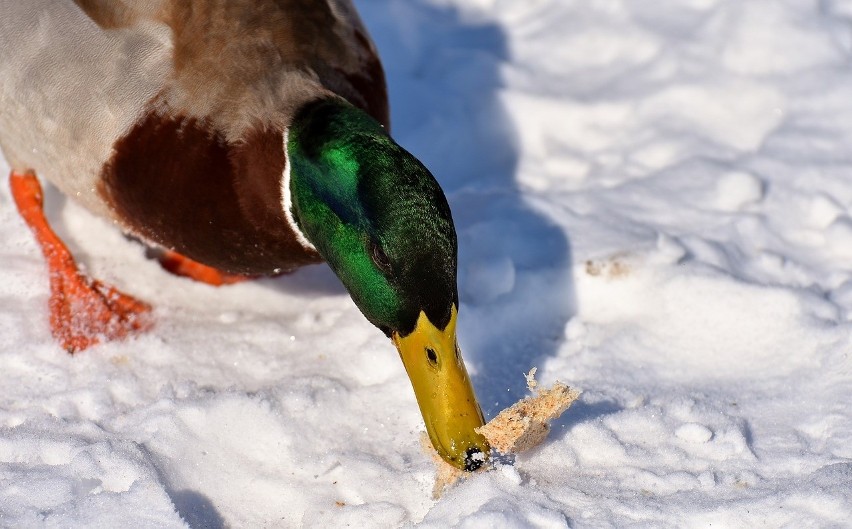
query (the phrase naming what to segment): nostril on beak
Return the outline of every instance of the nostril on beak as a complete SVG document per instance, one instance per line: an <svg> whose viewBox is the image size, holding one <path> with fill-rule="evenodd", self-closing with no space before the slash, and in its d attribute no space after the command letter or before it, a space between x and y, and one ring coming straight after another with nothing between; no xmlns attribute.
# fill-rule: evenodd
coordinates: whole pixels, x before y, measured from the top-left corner
<svg viewBox="0 0 852 529"><path fill-rule="evenodd" d="M471 447L465 451L464 467L465 471L471 472L476 470L481 467L486 460L486 456L479 448Z"/></svg>

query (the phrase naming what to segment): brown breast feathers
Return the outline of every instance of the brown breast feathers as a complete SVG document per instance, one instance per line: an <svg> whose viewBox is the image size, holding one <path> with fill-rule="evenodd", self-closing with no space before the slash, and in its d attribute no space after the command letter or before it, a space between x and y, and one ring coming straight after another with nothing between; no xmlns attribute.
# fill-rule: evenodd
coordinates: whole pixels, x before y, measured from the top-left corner
<svg viewBox="0 0 852 529"><path fill-rule="evenodd" d="M191 119L168 117L152 113L116 144L114 155L103 171L100 191L131 231L149 240L179 252L195 260L229 273L267 274L321 261L317 253L301 247L283 214L281 183L285 162L283 138L280 132L269 130L252 131L240 144L229 144L204 122Z"/></svg>

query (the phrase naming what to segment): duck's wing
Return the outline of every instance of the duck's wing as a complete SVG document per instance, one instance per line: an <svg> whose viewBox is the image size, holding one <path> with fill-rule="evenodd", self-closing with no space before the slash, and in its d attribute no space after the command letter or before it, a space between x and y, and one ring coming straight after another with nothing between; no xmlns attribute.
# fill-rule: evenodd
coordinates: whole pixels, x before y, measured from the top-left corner
<svg viewBox="0 0 852 529"><path fill-rule="evenodd" d="M377 50L355 8L350 0L330 0L329 4L344 29L342 38L352 52L338 63L339 72L343 75L354 93L352 97L347 98L351 100L363 99L362 107L388 129L390 125L385 74Z"/></svg>
<svg viewBox="0 0 852 529"><path fill-rule="evenodd" d="M175 0L170 3L165 17L173 32L175 80L166 97L170 107L198 118L211 116L229 139L240 138L241 132L277 114L286 127L295 110L309 100L335 93L367 111L383 124L388 125L388 108L384 74L374 45L350 0Z"/></svg>
<svg viewBox="0 0 852 529"><path fill-rule="evenodd" d="M156 21L163 22L168 12L168 2L163 0L72 0L75 4L83 10L88 17L103 29L111 29L132 27L144 21Z"/></svg>
<svg viewBox="0 0 852 529"><path fill-rule="evenodd" d="M300 105L305 97L315 96L323 89L336 93L368 112L385 126L390 127L385 78L378 53L351 0L104 0L74 0L101 28L110 29L134 27L145 21L163 22L172 29L174 44L175 85L164 98L174 110L197 117L210 116L225 117L221 126L233 138L251 122L258 122L258 115L273 112L262 103L273 101L284 114ZM264 92L270 88L284 85L291 92L282 98ZM277 68L288 76L282 78L269 73ZM309 76L306 84L298 74Z"/></svg>
<svg viewBox="0 0 852 529"><path fill-rule="evenodd" d="M93 190L103 164L110 157L115 139L125 133L144 113L146 105L162 88L169 76L171 52L171 33L168 26L148 18L130 26L106 29L100 25L107 19L116 20L121 12L126 19L131 10L99 11L100 21L90 16L90 12L70 0L0 0L0 115L0 146L14 170L36 170L68 194L77 197L91 209L105 214L103 202Z"/></svg>

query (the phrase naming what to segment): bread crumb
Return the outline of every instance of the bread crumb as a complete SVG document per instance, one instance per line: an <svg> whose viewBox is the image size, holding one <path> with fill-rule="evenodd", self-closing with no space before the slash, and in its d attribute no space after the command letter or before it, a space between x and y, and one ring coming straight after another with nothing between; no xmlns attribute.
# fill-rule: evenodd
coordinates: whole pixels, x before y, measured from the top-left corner
<svg viewBox="0 0 852 529"><path fill-rule="evenodd" d="M536 389L539 383L534 379L537 368L533 367L525 376L528 387L533 395L523 399L501 412L485 425L475 430L485 437L493 448L504 454L514 454L528 450L540 444L546 437L550 429L550 422L560 416L579 397L580 392L558 381L550 389ZM454 467L442 459L435 450L430 441L425 431L420 438L424 450L431 456L436 467L436 479L432 494L434 499L438 499L446 488L471 474Z"/></svg>
<svg viewBox="0 0 852 529"><path fill-rule="evenodd" d="M629 265L623 260L625 255L617 255L605 260L587 260L585 264L585 270L588 275L594 277L605 277L609 279L616 279L625 277L630 274L631 270Z"/></svg>
<svg viewBox="0 0 852 529"><path fill-rule="evenodd" d="M430 455L435 466L436 472L435 482L432 492L432 498L436 500L440 498L446 488L456 483L457 481L466 477L466 472L446 462L437 452L434 448L426 432L421 432L421 445L424 451Z"/></svg>
<svg viewBox="0 0 852 529"><path fill-rule="evenodd" d="M127 366L130 362L130 358L125 355L116 355L109 359L112 364L116 366Z"/></svg>
<svg viewBox="0 0 852 529"><path fill-rule="evenodd" d="M528 389L533 392L538 383L535 379L535 374L537 371L537 367L532 367L529 373L525 374L525 377Z"/></svg>
<svg viewBox="0 0 852 529"><path fill-rule="evenodd" d="M505 454L519 453L535 447L545 439L550 429L550 421L560 416L579 396L579 392L557 381L552 388L539 390L533 396L525 398L500 413L485 425L475 430L486 438L494 449Z"/></svg>

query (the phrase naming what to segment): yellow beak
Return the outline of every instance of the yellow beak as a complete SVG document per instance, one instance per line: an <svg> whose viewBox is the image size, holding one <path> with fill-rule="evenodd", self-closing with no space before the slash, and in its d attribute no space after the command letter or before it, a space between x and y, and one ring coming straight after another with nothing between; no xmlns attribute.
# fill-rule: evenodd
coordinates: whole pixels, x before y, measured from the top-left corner
<svg viewBox="0 0 852 529"><path fill-rule="evenodd" d="M487 460L490 448L485 438L473 430L484 424L483 416L477 401L456 341L456 307L453 306L449 323L443 330L439 330L430 322L425 313L421 312L413 332L403 337L394 331L392 339L398 350L413 387L432 444L442 458L454 466L469 471L475 470Z"/></svg>

